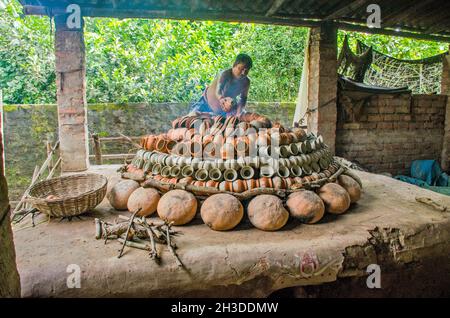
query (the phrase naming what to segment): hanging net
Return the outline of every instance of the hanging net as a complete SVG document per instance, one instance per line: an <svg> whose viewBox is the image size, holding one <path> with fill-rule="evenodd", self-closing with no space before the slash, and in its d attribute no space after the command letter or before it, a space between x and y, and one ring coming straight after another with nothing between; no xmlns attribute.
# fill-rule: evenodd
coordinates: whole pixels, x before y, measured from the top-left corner
<svg viewBox="0 0 450 318"><path fill-rule="evenodd" d="M418 60L403 60L394 58L377 51L358 40L357 45L357 54L353 53L348 44L348 38L346 37L343 44L338 63L338 73L356 81L375 86L379 86L392 88L407 87L415 94L431 94L440 93L440 85L444 56L449 53L444 53L427 58Z"/></svg>

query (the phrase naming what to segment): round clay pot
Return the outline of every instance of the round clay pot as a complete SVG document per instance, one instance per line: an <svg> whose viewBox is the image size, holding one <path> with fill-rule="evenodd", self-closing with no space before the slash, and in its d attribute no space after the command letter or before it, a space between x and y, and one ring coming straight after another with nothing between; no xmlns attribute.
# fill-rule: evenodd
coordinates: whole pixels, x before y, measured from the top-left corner
<svg viewBox="0 0 450 318"><path fill-rule="evenodd" d="M197 200L193 194L183 190L171 190L163 195L159 201L157 208L157 212L160 218L168 222L173 222L174 225L182 225L190 222L194 217L196 213L197 209Z"/></svg>
<svg viewBox="0 0 450 318"><path fill-rule="evenodd" d="M323 216L325 211L325 207L323 201L317 194L312 191L303 191L295 192L289 195L286 205L292 217L299 219L302 223L312 224L318 222Z"/></svg>
<svg viewBox="0 0 450 318"><path fill-rule="evenodd" d="M131 180L124 180L115 184L111 189L107 195L107 199L108 199L112 207L118 210L126 210L128 201L129 198L134 191L140 187L138 182Z"/></svg>
<svg viewBox="0 0 450 318"><path fill-rule="evenodd" d="M288 211L283 207L283 203L281 199L274 195L258 195L250 201L247 209L247 213L250 221L254 226L261 230L270 231L275 231L283 227L287 223L289 216Z"/></svg>
<svg viewBox="0 0 450 318"><path fill-rule="evenodd" d="M327 212L334 214L341 214L348 210L349 206L350 208L351 201L350 197L348 193L343 187L336 183L327 183L318 190L318 194L323 201L325 205Z"/></svg>
<svg viewBox="0 0 450 318"><path fill-rule="evenodd" d="M221 231L230 230L236 226L242 219L244 212L242 205L237 198L229 194L216 194L209 197L203 202L200 213L203 221L207 225L212 229Z"/></svg>

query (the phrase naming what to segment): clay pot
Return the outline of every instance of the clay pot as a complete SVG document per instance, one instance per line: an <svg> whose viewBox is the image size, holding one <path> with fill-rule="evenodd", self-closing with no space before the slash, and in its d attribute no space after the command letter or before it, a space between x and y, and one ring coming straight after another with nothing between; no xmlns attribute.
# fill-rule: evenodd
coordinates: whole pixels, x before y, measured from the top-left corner
<svg viewBox="0 0 450 318"><path fill-rule="evenodd" d="M240 176L241 174L242 179L252 179L254 177L255 173L254 169L252 167L248 166L244 166L240 171Z"/></svg>
<svg viewBox="0 0 450 318"><path fill-rule="evenodd" d="M219 182L212 180L210 180L206 182L205 186L208 187L216 188L217 189L219 185Z"/></svg>
<svg viewBox="0 0 450 318"><path fill-rule="evenodd" d="M207 179L208 177L208 171L205 169L200 169L195 172L195 178L200 181L203 181Z"/></svg>
<svg viewBox="0 0 450 318"><path fill-rule="evenodd" d="M155 145L155 149L159 151L160 152L165 152L167 144L168 139L166 139L163 135L159 135L156 139Z"/></svg>
<svg viewBox="0 0 450 318"><path fill-rule="evenodd" d="M345 212L349 207L351 203L350 197L347 191L343 187L336 183L328 183L323 186L318 190L318 194L323 201L325 205L326 211L333 214L341 214Z"/></svg>
<svg viewBox="0 0 450 318"><path fill-rule="evenodd" d="M194 184L192 185L199 187L204 187L206 183L205 181L196 181L192 183Z"/></svg>
<svg viewBox="0 0 450 318"><path fill-rule="evenodd" d="M214 169L209 170L209 178L214 181L219 181L221 180L223 176L221 170L217 168L212 168Z"/></svg>
<svg viewBox="0 0 450 318"><path fill-rule="evenodd" d="M242 219L244 212L243 206L237 198L229 194L216 194L209 197L204 201L200 211L202 220L213 230L229 230L235 227Z"/></svg>
<svg viewBox="0 0 450 318"><path fill-rule="evenodd" d="M294 177L293 180L293 184L300 185L302 185L302 178L300 177Z"/></svg>
<svg viewBox="0 0 450 318"><path fill-rule="evenodd" d="M246 184L244 180L238 179L234 181L232 186L233 192L238 193L244 192L246 189Z"/></svg>
<svg viewBox="0 0 450 318"><path fill-rule="evenodd" d="M271 144L271 140L270 136L266 133L260 133L262 132L258 133L257 141L257 145L260 147L266 146L270 146Z"/></svg>
<svg viewBox="0 0 450 318"><path fill-rule="evenodd" d="M259 187L264 188L271 188L273 187L272 180L272 179L267 177L263 177L259 179Z"/></svg>
<svg viewBox="0 0 450 318"><path fill-rule="evenodd" d="M285 180L284 178L280 178L279 176L274 176L276 177L272 177L272 182L274 190L275 189L286 189L286 185Z"/></svg>
<svg viewBox="0 0 450 318"><path fill-rule="evenodd" d="M156 136L152 135L148 136L147 135L146 146L145 144L145 149L151 151L155 150L156 146L156 140L157 140Z"/></svg>
<svg viewBox="0 0 450 318"><path fill-rule="evenodd" d="M186 129L184 137L185 140L191 140L192 138L195 134L195 129L191 128L193 129Z"/></svg>
<svg viewBox="0 0 450 318"><path fill-rule="evenodd" d="M181 171L181 175L186 178L187 177L189 177L193 175L194 173L194 169L192 167L187 165L188 166L184 166Z"/></svg>
<svg viewBox="0 0 450 318"><path fill-rule="evenodd" d="M154 176L153 175L153 179L158 181L162 180L163 177L159 174L158 174Z"/></svg>
<svg viewBox="0 0 450 318"><path fill-rule="evenodd" d="M286 205L292 217L299 219L302 223L312 224L318 222L323 216L325 211L325 207L323 202L321 198L315 193L311 191L302 191L298 192L295 192L289 195Z"/></svg>
<svg viewBox="0 0 450 318"><path fill-rule="evenodd" d="M253 225L259 229L267 231L275 231L283 227L287 223L289 216L288 211L284 208L282 200L276 196L272 195L259 195L252 199L249 204L247 210L248 216L250 221Z"/></svg>
<svg viewBox="0 0 450 318"><path fill-rule="evenodd" d="M181 179L180 178L179 183L187 184L190 184L195 180L191 177L186 177Z"/></svg>
<svg viewBox="0 0 450 318"><path fill-rule="evenodd" d="M232 192L233 188L232 186L232 182L228 181L222 181L219 185L219 190L222 191L227 191Z"/></svg>
<svg viewBox="0 0 450 318"><path fill-rule="evenodd" d="M172 168L171 166L170 172L170 176L175 177L173 178L178 178L181 174L181 170L179 166L173 166Z"/></svg>
<svg viewBox="0 0 450 318"><path fill-rule="evenodd" d="M221 158L224 160L229 159L233 159L235 154L234 145L230 143L225 143L222 145L221 152Z"/></svg>
<svg viewBox="0 0 450 318"><path fill-rule="evenodd" d="M260 146L258 150L258 153L260 157L269 157L271 156L271 152L272 150L270 146Z"/></svg>
<svg viewBox="0 0 450 318"><path fill-rule="evenodd" d="M161 164L157 163L153 165L152 170L152 174L156 175L159 174L160 174L162 168Z"/></svg>
<svg viewBox="0 0 450 318"><path fill-rule="evenodd" d="M247 179L249 180L245 180L247 185L247 189L250 190L254 189L259 187L259 180L257 179Z"/></svg>
<svg viewBox="0 0 450 318"><path fill-rule="evenodd" d="M288 168L285 166L279 166L276 172L279 177L285 178L289 177L290 173L289 168Z"/></svg>
<svg viewBox="0 0 450 318"><path fill-rule="evenodd" d="M172 184L176 184L178 181L178 179L176 178L170 178L168 182Z"/></svg>
<svg viewBox="0 0 450 318"><path fill-rule="evenodd" d="M249 147L249 141L248 137L244 136L242 137L238 137L236 140L236 144L235 148L236 152L239 156L244 156L248 153Z"/></svg>
<svg viewBox="0 0 450 318"><path fill-rule="evenodd" d="M290 189L294 183L295 183L294 178L284 178L285 183L286 185L286 189Z"/></svg>
<svg viewBox="0 0 450 318"><path fill-rule="evenodd" d="M163 177L169 177L171 176L170 171L171 173L171 167L169 166L166 166L162 167L162 168L160 172Z"/></svg>
<svg viewBox="0 0 450 318"><path fill-rule="evenodd" d="M275 172L274 168L270 165L264 165L266 166L261 166L260 171L260 175L264 177L272 177L275 173Z"/></svg>
<svg viewBox="0 0 450 318"><path fill-rule="evenodd" d="M289 144L291 139L289 134L287 133L280 133L280 140L279 144L282 145L287 145Z"/></svg>
<svg viewBox="0 0 450 318"><path fill-rule="evenodd" d="M172 190L163 195L159 201L157 208L157 212L160 218L168 222L174 222L174 225L182 225L190 222L194 217L196 213L198 204L196 199L193 194L183 190Z"/></svg>
<svg viewBox="0 0 450 318"><path fill-rule="evenodd" d="M236 170L234 169L226 169L223 174L223 176L226 181L233 181L237 179L238 178L238 174Z"/></svg>

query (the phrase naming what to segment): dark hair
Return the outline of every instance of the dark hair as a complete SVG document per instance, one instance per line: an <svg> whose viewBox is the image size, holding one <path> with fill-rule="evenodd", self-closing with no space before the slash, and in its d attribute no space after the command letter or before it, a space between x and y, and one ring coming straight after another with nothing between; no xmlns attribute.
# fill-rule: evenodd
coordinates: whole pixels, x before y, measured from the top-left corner
<svg viewBox="0 0 450 318"><path fill-rule="evenodd" d="M248 69L252 68L253 63L252 60L249 55L241 53L242 54L238 54L233 65L234 66L241 63L248 67Z"/></svg>

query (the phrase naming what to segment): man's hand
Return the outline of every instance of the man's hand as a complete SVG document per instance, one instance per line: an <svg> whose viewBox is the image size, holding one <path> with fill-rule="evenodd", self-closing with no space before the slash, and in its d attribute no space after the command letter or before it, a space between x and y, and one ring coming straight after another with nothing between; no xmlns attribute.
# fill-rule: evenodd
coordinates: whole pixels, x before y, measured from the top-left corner
<svg viewBox="0 0 450 318"><path fill-rule="evenodd" d="M220 98L220 103L221 107L224 112L230 112L234 105L234 100L230 97L226 97L221 99Z"/></svg>

